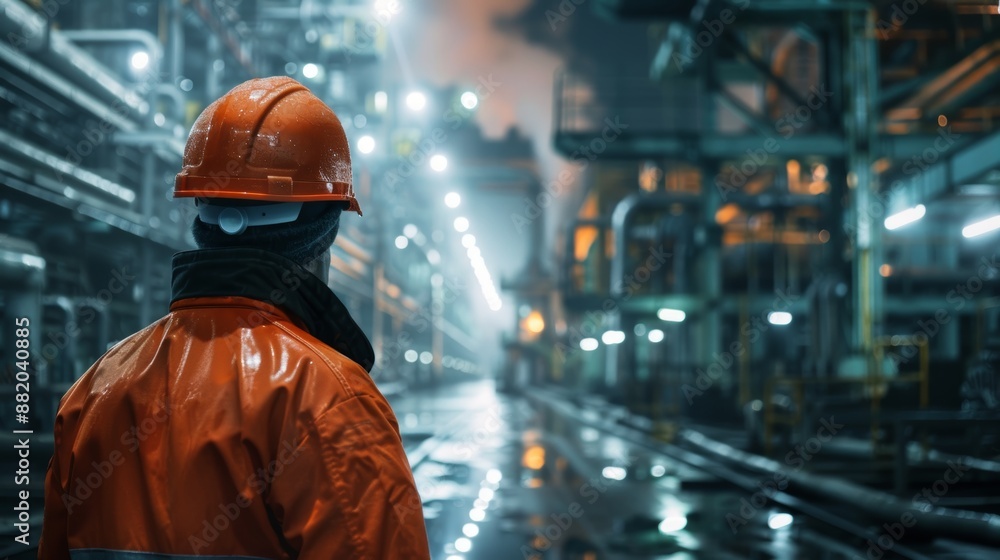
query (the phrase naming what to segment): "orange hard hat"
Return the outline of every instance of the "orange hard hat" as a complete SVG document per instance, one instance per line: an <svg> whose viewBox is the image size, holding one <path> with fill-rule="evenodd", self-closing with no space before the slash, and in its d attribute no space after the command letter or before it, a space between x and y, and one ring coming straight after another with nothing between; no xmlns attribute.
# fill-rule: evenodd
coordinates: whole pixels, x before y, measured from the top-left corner
<svg viewBox="0 0 1000 560"><path fill-rule="evenodd" d="M331 109L299 82L286 76L250 80L236 87L206 108L193 125L185 150L182 170L175 178L174 197L189 197L284 202L346 201L350 210L362 214L353 189L349 144L341 122Z"/></svg>

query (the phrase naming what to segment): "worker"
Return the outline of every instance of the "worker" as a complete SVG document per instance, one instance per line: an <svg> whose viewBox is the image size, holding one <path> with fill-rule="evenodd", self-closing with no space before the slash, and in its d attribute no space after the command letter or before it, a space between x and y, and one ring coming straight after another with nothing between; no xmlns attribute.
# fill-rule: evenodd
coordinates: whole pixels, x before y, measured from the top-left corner
<svg viewBox="0 0 1000 560"><path fill-rule="evenodd" d="M174 255L170 313L112 348L77 381L60 402L55 428L55 451L46 476L44 521L38 557L47 560L226 558L255 559L430 559L422 509L393 412L369 375L375 357L368 339L327 285L331 249L343 210L362 213L353 191L348 140L337 116L303 85L288 77L246 81L206 108L194 124L174 186L174 197L194 197L198 214L191 229L199 249Z"/></svg>

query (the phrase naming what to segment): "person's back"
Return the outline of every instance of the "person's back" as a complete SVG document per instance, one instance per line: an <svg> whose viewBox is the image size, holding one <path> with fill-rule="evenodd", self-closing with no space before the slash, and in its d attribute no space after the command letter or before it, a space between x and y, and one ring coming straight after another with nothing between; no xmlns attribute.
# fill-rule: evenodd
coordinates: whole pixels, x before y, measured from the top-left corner
<svg viewBox="0 0 1000 560"><path fill-rule="evenodd" d="M375 358L365 336L311 265L321 263L335 235L341 206L336 202L312 207L307 225L328 223L317 244L273 241L268 227L253 229L270 251L247 247L211 248L181 253L174 257L173 295L170 314L115 346L85 374L62 399L56 424L56 451L47 473L45 515L39 557L44 559L171 558L194 556L250 558L429 558L421 508L392 411L368 374ZM195 224L199 245L213 247L212 236L212 218L203 212L208 222Z"/></svg>

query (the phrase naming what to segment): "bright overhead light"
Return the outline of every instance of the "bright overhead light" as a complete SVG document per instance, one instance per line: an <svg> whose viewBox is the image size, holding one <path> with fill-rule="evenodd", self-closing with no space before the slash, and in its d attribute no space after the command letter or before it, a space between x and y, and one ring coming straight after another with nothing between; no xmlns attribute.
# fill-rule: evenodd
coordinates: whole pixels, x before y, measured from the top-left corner
<svg viewBox="0 0 1000 560"><path fill-rule="evenodd" d="M773 530L777 530L791 525L794 519L792 515L787 513L774 513L769 516L768 521L768 527Z"/></svg>
<svg viewBox="0 0 1000 560"><path fill-rule="evenodd" d="M485 517L485 511L479 508L475 508L470 511L469 516L471 520L476 521L482 521Z"/></svg>
<svg viewBox="0 0 1000 560"><path fill-rule="evenodd" d="M418 229L416 225L412 224L406 224L403 228L403 235L411 239L415 237L418 233Z"/></svg>
<svg viewBox="0 0 1000 560"><path fill-rule="evenodd" d="M889 230L894 230L914 222L924 217L926 210L925 206L921 204L889 216L884 221L885 228Z"/></svg>
<svg viewBox="0 0 1000 560"><path fill-rule="evenodd" d="M431 169L437 172L443 172L447 168L448 164L447 157L437 154L430 158L430 165Z"/></svg>
<svg viewBox="0 0 1000 560"><path fill-rule="evenodd" d="M404 354L404 358L407 362L411 363L415 363L418 359L418 354L415 350L409 349Z"/></svg>
<svg viewBox="0 0 1000 560"><path fill-rule="evenodd" d="M319 73L319 68L316 64L312 63L308 63L303 66L302 71L304 77L310 79L317 77Z"/></svg>
<svg viewBox="0 0 1000 560"><path fill-rule="evenodd" d="M466 523L462 529L463 534L467 537L471 538L477 536L479 533L479 528L477 524L471 523Z"/></svg>
<svg viewBox="0 0 1000 560"><path fill-rule="evenodd" d="M457 551L462 552L468 552L473 547L471 542L468 538L463 537L456 539L454 546Z"/></svg>
<svg viewBox="0 0 1000 560"><path fill-rule="evenodd" d="M450 192L446 194L444 199L445 205L450 208L455 208L459 206L461 202L461 196L456 192Z"/></svg>
<svg viewBox="0 0 1000 560"><path fill-rule="evenodd" d="M409 240L406 236L400 235L395 238L395 246L399 249L404 249L408 246Z"/></svg>
<svg viewBox="0 0 1000 560"><path fill-rule="evenodd" d="M664 338L664 332L659 329L651 329L648 334L648 340L653 343L661 342Z"/></svg>
<svg viewBox="0 0 1000 560"><path fill-rule="evenodd" d="M602 471L602 476L608 479L620 481L625 479L627 475L627 472L624 468L616 466L606 466Z"/></svg>
<svg viewBox="0 0 1000 560"><path fill-rule="evenodd" d="M473 247L476 243L476 239L474 235L470 234L465 234L462 238L462 246L468 249Z"/></svg>
<svg viewBox="0 0 1000 560"><path fill-rule="evenodd" d="M461 102L463 106L467 109L471 110L475 108L478 104L478 97L475 93L470 91L465 91L461 96Z"/></svg>
<svg viewBox="0 0 1000 560"><path fill-rule="evenodd" d="M420 353L419 359L422 364L430 364L433 360L433 353L425 351Z"/></svg>
<svg viewBox="0 0 1000 560"><path fill-rule="evenodd" d="M657 314L658 318L664 321L673 322L683 322L686 317L686 313L681 310L666 308L660 308Z"/></svg>
<svg viewBox="0 0 1000 560"><path fill-rule="evenodd" d="M470 225L468 219L460 216L455 219L453 224L456 231L460 233L464 233L468 230Z"/></svg>
<svg viewBox="0 0 1000 560"><path fill-rule="evenodd" d="M673 533L681 530L685 528L687 524L687 518L683 515L670 515L660 522L658 528L661 533Z"/></svg>
<svg viewBox="0 0 1000 560"><path fill-rule="evenodd" d="M375 139L369 135L365 135L358 139L357 146L359 151L363 154L367 154L371 153L374 149L376 144Z"/></svg>
<svg viewBox="0 0 1000 560"><path fill-rule="evenodd" d="M377 16L382 18L387 22L390 20L401 11L402 7L396 0L375 0L374 5L374 10Z"/></svg>
<svg viewBox="0 0 1000 560"><path fill-rule="evenodd" d="M384 91L377 91L374 95L373 99L375 112L382 113L386 111L388 104L388 94Z"/></svg>
<svg viewBox="0 0 1000 560"><path fill-rule="evenodd" d="M995 230L1000 229L1000 215L994 216L969 225L963 228L962 235L967 238L975 237Z"/></svg>
<svg viewBox="0 0 1000 560"><path fill-rule="evenodd" d="M425 108L427 101L426 96L420 92L415 91L408 94L406 98L406 104L409 109L413 111L420 111Z"/></svg>
<svg viewBox="0 0 1000 560"><path fill-rule="evenodd" d="M493 468L488 470L486 474L486 480L491 483L499 483L502 478L502 474L500 470Z"/></svg>
<svg viewBox="0 0 1000 560"><path fill-rule="evenodd" d="M582 338L579 344L581 349L584 351L592 351L597 349L599 345L598 340L594 338Z"/></svg>
<svg viewBox="0 0 1000 560"><path fill-rule="evenodd" d="M625 340L625 333L622 331L614 330L610 330L602 334L602 342L607 345L620 344Z"/></svg>
<svg viewBox="0 0 1000 560"><path fill-rule="evenodd" d="M775 311L769 313L767 317L769 323L776 325L787 325L791 323L793 318L791 313L782 311Z"/></svg>
<svg viewBox="0 0 1000 560"><path fill-rule="evenodd" d="M435 265L439 264L440 260L440 253L434 249L430 249L426 254L428 260L430 264Z"/></svg>
<svg viewBox="0 0 1000 560"><path fill-rule="evenodd" d="M138 51L133 53L130 60L130 63L133 69L138 70L142 70L149 66L150 59L149 54L145 51Z"/></svg>

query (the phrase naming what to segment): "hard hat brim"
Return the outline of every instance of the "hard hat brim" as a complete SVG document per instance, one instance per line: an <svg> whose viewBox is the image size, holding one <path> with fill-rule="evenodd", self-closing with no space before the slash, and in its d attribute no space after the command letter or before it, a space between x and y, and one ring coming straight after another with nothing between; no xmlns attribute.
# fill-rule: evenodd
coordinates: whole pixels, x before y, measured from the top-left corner
<svg viewBox="0 0 1000 560"><path fill-rule="evenodd" d="M280 177L254 178L250 177L232 178L222 176L218 177L202 177L181 174L175 178L174 198L184 198L188 197L253 200L281 202L298 202L343 201L349 203L348 210L363 215L354 195L352 185L348 183L332 181L325 182L307 181L295 181L289 177Z"/></svg>

